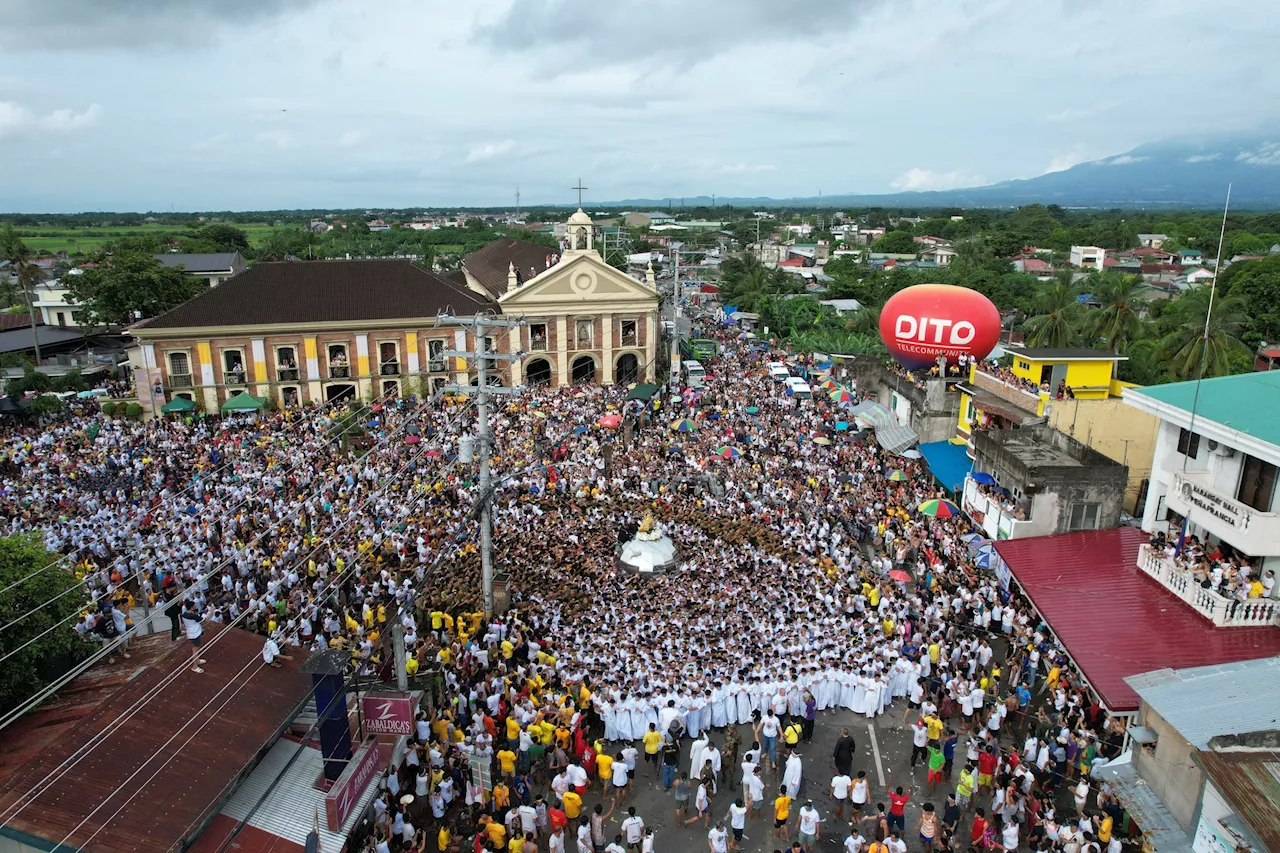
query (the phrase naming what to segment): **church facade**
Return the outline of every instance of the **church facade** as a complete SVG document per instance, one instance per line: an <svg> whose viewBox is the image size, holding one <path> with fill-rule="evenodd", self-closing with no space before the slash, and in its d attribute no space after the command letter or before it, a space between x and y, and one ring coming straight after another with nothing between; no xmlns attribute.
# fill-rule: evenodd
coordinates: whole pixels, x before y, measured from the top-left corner
<svg viewBox="0 0 1280 853"><path fill-rule="evenodd" d="M302 261L254 264L246 271L155 318L139 323L131 331L138 344L132 358L140 399L149 413L177 397L185 397L212 412L237 393L251 393L284 407L351 396L365 398L430 393L447 384L475 383L475 364L442 355L449 350L475 351L480 344L466 329L437 321L437 315L468 316L481 313L524 322L512 330L496 329L483 346L522 357L493 363L490 376L507 386L632 383L654 380L660 347L659 296L651 270L642 282L607 265L595 249L591 218L580 209L570 217L562 251L506 237L467 257L458 273L443 277L404 260Z"/></svg>

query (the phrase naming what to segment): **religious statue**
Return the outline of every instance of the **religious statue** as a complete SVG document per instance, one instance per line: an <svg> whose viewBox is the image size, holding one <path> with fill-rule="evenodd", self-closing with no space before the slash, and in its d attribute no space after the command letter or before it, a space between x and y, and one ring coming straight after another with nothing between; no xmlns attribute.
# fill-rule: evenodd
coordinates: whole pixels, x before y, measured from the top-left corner
<svg viewBox="0 0 1280 853"><path fill-rule="evenodd" d="M662 537L662 531L650 511L644 517L638 528L636 538L642 541L655 541Z"/></svg>

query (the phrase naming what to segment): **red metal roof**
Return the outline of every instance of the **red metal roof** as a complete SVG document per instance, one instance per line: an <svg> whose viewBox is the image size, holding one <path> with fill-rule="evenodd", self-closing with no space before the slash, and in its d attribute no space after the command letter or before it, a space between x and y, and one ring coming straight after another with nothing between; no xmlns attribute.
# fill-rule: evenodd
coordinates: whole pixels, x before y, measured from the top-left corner
<svg viewBox="0 0 1280 853"><path fill-rule="evenodd" d="M10 777L0 790L0 813L5 811L72 756L85 756L54 785L43 791L9 823L12 828L56 843L87 818L68 843L92 853L147 853L183 845L217 807L230 784L271 740L309 689L309 679L286 666L277 671L263 666L251 667L246 687L223 690L248 663L261 660L262 637L246 631L206 622L207 662L201 675L189 671L190 646L185 642L170 643L167 633L146 636L133 643L133 659L107 671L105 682L96 667L71 683L71 694L81 693L68 718L55 707L42 708L0 735L0 754L23 751L23 764L6 768ZM108 736L101 733L177 667L185 670ZM82 679L97 679L99 690L76 691ZM23 749L33 731L43 749ZM164 747L172 735L193 718L172 743ZM102 688L114 682L118 688L104 696ZM96 707L84 707L90 698L97 698ZM104 802L120 785L121 793ZM57 730L42 731L47 722Z"/></svg>
<svg viewBox="0 0 1280 853"><path fill-rule="evenodd" d="M994 545L1013 575L1109 710L1122 713L1138 710L1140 697L1122 680L1128 676L1167 667L1177 669L1280 655L1280 628L1216 628L1135 565L1139 548L1148 538L1141 530L1126 528L999 541Z"/></svg>
<svg viewBox="0 0 1280 853"><path fill-rule="evenodd" d="M237 837L232 848L237 853L299 853L304 847L284 838L250 825L246 825ZM186 853L219 853L223 844L240 822L220 813L214 817L207 827Z"/></svg>

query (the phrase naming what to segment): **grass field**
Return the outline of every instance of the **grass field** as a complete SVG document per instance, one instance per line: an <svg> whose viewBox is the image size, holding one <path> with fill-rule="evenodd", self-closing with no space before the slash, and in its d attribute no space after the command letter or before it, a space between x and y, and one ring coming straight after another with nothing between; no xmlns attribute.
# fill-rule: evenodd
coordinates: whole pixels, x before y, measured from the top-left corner
<svg viewBox="0 0 1280 853"><path fill-rule="evenodd" d="M64 252L85 254L100 249L103 243L125 237L152 236L167 233L185 233L187 229L177 226L156 223L137 226L118 226L94 228L66 228L54 226L32 226L17 229L19 235L34 253L42 255ZM245 232L252 245L259 245L276 226L265 223L238 224L234 226Z"/></svg>

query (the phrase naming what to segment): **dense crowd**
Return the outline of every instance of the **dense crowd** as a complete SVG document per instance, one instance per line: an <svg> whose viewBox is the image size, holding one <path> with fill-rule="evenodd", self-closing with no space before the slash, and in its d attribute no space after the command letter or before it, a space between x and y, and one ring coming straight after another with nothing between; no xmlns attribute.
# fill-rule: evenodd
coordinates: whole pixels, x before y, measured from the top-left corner
<svg viewBox="0 0 1280 853"><path fill-rule="evenodd" d="M837 820L847 853L901 853L918 842L928 849L1119 849L1115 804L1088 781L1093 764L1117 750L1119 731L1067 665L1065 656L1028 606L972 565L968 522L922 515L916 508L938 491L919 464L884 452L867 433L836 429L844 411L821 395L804 402L783 394L761 368L767 354L726 341L705 389L629 404L622 388L532 389L494 414L494 563L510 576L513 609L485 622L471 510L479 493L469 469L453 459L474 415L464 401L342 403L237 419L151 422L70 418L42 430L11 425L2 435L0 506L10 531L36 530L77 565L90 600L77 630L123 654L130 597L150 596L193 641L193 668L199 671L203 622L226 622L264 634L264 662L320 648L348 649L356 671L388 677L392 664L384 640L389 619L404 623L411 673L439 670L437 697L379 797L371 850L673 851L693 842L657 841L626 800L641 770L671 791L680 825L697 825L713 853L735 848L747 823L766 814L780 848L811 850ZM869 717L901 711L914 722L913 758L928 767L929 801L909 834L902 819L909 794L873 789L848 743L827 764L798 754L822 713L842 709ZM618 536L651 513L682 550L679 570L649 577L617 569ZM800 787L834 770L829 789L841 814L823 819ZM1072 815L1059 807L1068 789L1079 806ZM617 429L596 423L611 412L624 416ZM671 429L676 418L694 422L691 432Z"/></svg>

